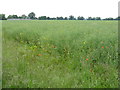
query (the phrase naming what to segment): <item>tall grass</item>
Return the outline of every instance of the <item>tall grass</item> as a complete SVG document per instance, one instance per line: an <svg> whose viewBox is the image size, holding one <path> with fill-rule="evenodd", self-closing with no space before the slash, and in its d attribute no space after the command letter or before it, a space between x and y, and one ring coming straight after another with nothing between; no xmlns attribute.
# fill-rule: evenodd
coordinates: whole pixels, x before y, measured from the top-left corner
<svg viewBox="0 0 120 90"><path fill-rule="evenodd" d="M117 70L118 54L118 40L117 21L60 21L52 21L48 20L44 21L36 21L4 21L3 24L3 87L16 88L28 87L31 88L39 87L44 88L110 88L114 88L118 87L118 78L117 80L118 74Z"/></svg>
<svg viewBox="0 0 120 90"><path fill-rule="evenodd" d="M0 89L2 89L2 21L0 21Z"/></svg>

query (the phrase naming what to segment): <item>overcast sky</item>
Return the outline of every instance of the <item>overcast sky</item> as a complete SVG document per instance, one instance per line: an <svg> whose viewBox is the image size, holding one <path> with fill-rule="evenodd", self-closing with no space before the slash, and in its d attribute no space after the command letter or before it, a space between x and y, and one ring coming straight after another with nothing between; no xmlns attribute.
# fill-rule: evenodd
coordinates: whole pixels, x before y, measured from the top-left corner
<svg viewBox="0 0 120 90"><path fill-rule="evenodd" d="M94 17L98 17L99 16L103 18L108 17L117 17L118 15L118 1L120 1L120 0L4 0L0 1L0 13L6 14L6 16L14 14L17 14L19 16L23 14L29 15L28 14L31 12L35 12L36 16L36 17L43 16L48 16L52 17L63 16L63 17L73 15L76 17L79 16L84 16L86 18L90 16Z"/></svg>

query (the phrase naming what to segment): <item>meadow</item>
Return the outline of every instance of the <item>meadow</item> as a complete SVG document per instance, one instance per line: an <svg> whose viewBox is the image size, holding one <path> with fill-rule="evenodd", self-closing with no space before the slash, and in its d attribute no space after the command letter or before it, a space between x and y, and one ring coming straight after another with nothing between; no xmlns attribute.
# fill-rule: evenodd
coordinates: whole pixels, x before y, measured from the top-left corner
<svg viewBox="0 0 120 90"><path fill-rule="evenodd" d="M93 20L88 21L84 20L85 21L75 20L19 20L11 20L9 21L2 21L2 41L3 47L2 52L3 56L2 63L3 72L2 79L2 87L5 88L61 88L118 88L118 21L91 21Z"/></svg>

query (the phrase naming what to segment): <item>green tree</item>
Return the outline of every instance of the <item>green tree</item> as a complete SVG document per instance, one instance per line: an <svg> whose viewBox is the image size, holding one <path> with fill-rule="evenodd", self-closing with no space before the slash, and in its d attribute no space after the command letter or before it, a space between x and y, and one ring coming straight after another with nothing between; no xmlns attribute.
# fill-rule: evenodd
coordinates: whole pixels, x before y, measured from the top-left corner
<svg viewBox="0 0 120 90"><path fill-rule="evenodd" d="M18 16L16 15L11 16L15 19L18 19Z"/></svg>
<svg viewBox="0 0 120 90"><path fill-rule="evenodd" d="M96 20L96 18L94 17L90 20Z"/></svg>
<svg viewBox="0 0 120 90"><path fill-rule="evenodd" d="M75 20L74 16L70 15L69 18L69 20Z"/></svg>
<svg viewBox="0 0 120 90"><path fill-rule="evenodd" d="M6 20L5 14L0 14L0 20Z"/></svg>
<svg viewBox="0 0 120 90"><path fill-rule="evenodd" d="M67 16L66 18L65 16L64 20L68 20Z"/></svg>
<svg viewBox="0 0 120 90"><path fill-rule="evenodd" d="M27 17L24 13L21 17L22 19L26 19Z"/></svg>
<svg viewBox="0 0 120 90"><path fill-rule="evenodd" d="M48 18L46 16L42 16L37 18L40 20L46 20Z"/></svg>
<svg viewBox="0 0 120 90"><path fill-rule="evenodd" d="M120 16L118 16L118 17L113 20L120 20Z"/></svg>
<svg viewBox="0 0 120 90"><path fill-rule="evenodd" d="M96 20L101 20L101 18L100 17L96 17Z"/></svg>
<svg viewBox="0 0 120 90"><path fill-rule="evenodd" d="M32 12L28 14L28 17L31 19L35 19L35 14L36 13Z"/></svg>
<svg viewBox="0 0 120 90"><path fill-rule="evenodd" d="M55 16L54 18L53 16L52 20L56 20Z"/></svg>
<svg viewBox="0 0 120 90"><path fill-rule="evenodd" d="M79 16L78 15L77 20L84 20L85 19L82 15L81 17Z"/></svg>
<svg viewBox="0 0 120 90"><path fill-rule="evenodd" d="M6 18L11 19L17 19L20 18L16 15L10 15Z"/></svg>
<svg viewBox="0 0 120 90"><path fill-rule="evenodd" d="M88 17L87 20L92 20L92 17Z"/></svg>
<svg viewBox="0 0 120 90"><path fill-rule="evenodd" d="M104 20L115 20L111 17L103 19Z"/></svg>
<svg viewBox="0 0 120 90"><path fill-rule="evenodd" d="M57 20L63 20L63 19L62 15L61 17L57 17Z"/></svg>
<svg viewBox="0 0 120 90"><path fill-rule="evenodd" d="M14 16L10 15L6 18L8 19L12 19L13 17Z"/></svg>

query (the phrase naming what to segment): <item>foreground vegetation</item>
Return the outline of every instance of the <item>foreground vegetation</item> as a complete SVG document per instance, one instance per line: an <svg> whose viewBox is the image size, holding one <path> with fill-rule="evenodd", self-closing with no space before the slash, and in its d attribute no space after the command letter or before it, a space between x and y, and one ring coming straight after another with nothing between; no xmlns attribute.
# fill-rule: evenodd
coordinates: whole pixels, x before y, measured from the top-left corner
<svg viewBox="0 0 120 90"><path fill-rule="evenodd" d="M117 67L118 58L117 54L118 46L118 38L117 21L73 21L75 20L69 21L53 21L55 20L49 21L39 21L32 20L28 21L3 21L3 59L2 63L3 67L3 88L27 88L25 87L34 88L90 88L118 88L118 81L117 77L118 77Z"/></svg>
<svg viewBox="0 0 120 90"><path fill-rule="evenodd" d="M0 90L2 87L2 22L0 20Z"/></svg>

